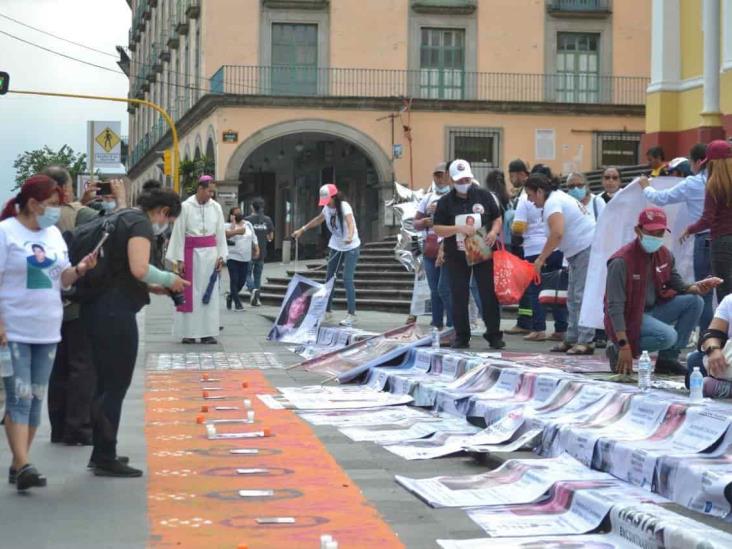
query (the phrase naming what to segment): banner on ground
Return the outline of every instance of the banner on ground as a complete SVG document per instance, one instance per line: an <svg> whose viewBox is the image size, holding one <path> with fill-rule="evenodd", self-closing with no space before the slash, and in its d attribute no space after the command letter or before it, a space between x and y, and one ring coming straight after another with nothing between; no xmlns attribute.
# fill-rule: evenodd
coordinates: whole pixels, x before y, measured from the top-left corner
<svg viewBox="0 0 732 549"><path fill-rule="evenodd" d="M334 279L322 284L296 274L290 282L284 299L276 320L268 336L269 340L291 343L303 343L315 341L320 323L324 317L330 295L333 289Z"/></svg>

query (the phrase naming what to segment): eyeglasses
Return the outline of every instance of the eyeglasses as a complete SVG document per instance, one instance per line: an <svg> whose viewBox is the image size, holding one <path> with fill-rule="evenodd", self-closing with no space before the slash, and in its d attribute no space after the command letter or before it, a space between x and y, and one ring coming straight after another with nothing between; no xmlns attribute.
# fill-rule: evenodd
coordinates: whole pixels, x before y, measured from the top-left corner
<svg viewBox="0 0 732 549"><path fill-rule="evenodd" d="M566 186L570 189L577 188L584 188L586 185L584 183L581 183L577 184L573 184Z"/></svg>
<svg viewBox="0 0 732 549"><path fill-rule="evenodd" d="M620 179L619 176L615 175L604 175L603 178L606 179L618 180Z"/></svg>

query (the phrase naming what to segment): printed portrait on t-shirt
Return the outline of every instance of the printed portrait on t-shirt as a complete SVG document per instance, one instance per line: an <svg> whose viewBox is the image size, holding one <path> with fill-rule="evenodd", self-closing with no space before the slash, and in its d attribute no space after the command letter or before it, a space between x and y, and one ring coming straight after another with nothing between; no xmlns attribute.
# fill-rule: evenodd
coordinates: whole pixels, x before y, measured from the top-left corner
<svg viewBox="0 0 732 549"><path fill-rule="evenodd" d="M34 243L29 245L31 253L26 259L27 263L27 289L49 289L53 288L51 268L56 264L57 258L48 256L45 249L41 244Z"/></svg>
<svg viewBox="0 0 732 549"><path fill-rule="evenodd" d="M455 221L455 226L473 226L476 230L481 228L482 224L480 214L465 214L456 216ZM460 233L456 235L457 248L461 251L465 251L465 235Z"/></svg>

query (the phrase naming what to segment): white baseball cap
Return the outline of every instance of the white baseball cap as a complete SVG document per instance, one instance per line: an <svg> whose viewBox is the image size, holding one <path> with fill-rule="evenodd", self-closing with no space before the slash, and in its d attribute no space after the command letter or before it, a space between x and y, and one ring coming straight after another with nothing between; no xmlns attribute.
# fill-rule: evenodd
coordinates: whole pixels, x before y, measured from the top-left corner
<svg viewBox="0 0 732 549"><path fill-rule="evenodd" d="M464 178L469 178L474 179L474 176L471 170L470 164L466 161L461 159L455 159L450 165L449 172L450 176L453 181L457 181Z"/></svg>

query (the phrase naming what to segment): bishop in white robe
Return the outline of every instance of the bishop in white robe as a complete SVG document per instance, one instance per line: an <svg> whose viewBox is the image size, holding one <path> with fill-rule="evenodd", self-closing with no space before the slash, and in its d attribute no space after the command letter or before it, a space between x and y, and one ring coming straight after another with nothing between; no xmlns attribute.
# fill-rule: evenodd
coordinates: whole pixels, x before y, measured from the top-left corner
<svg viewBox="0 0 732 549"><path fill-rule="evenodd" d="M177 264L179 273L192 284L184 291L185 303L178 307L174 316L173 335L187 343L193 343L195 339L201 339L203 343L216 343L220 322L220 309L218 283L211 294L209 302L205 304L203 298L214 270L220 270L228 254L224 225L224 217L221 206L212 197L215 189L211 176L202 176L199 182L196 194L183 201L181 214L176 220L166 254L166 259Z"/></svg>

